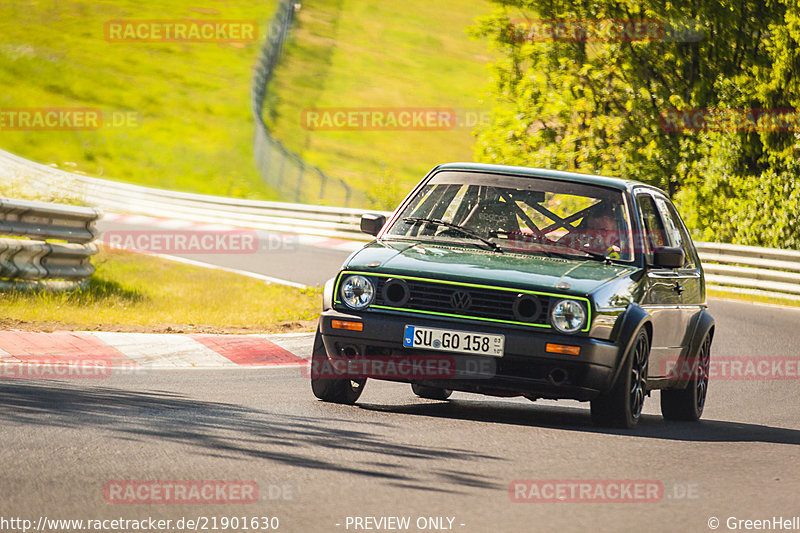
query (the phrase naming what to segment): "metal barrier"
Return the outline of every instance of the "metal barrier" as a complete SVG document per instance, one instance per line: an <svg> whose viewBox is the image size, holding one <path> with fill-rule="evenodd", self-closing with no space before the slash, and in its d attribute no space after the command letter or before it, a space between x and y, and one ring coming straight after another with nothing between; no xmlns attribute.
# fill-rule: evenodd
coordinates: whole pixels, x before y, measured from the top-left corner
<svg viewBox="0 0 800 533"><path fill-rule="evenodd" d="M766 291L793 296L800 296L800 251L787 250L717 243L695 242L706 274L706 281L714 288L727 286L751 290Z"/></svg>
<svg viewBox="0 0 800 533"><path fill-rule="evenodd" d="M94 223L99 217L101 212L95 209L21 200L4 199L0 197L0 235L24 236L40 240L53 239L64 240L68 242L87 243L95 239L97 231L94 227Z"/></svg>
<svg viewBox="0 0 800 533"><path fill-rule="evenodd" d="M15 280L60 280L77 281L89 276L95 271L90 259L98 250L92 242L98 233L93 224L103 213L98 209L20 200L0 199L0 235L29 237L29 239L0 238L0 278ZM68 243L48 243L47 239L63 240Z"/></svg>
<svg viewBox="0 0 800 533"><path fill-rule="evenodd" d="M320 202L324 200L349 206L352 200L352 190L343 180L330 177L318 167L307 163L297 154L285 148L283 144L272 136L263 119L264 104L268 85L281 54L296 11L300 6L299 0L282 0L271 23L255 69L251 93L251 105L255 124L254 153L256 164L264 181L277 190L283 198L289 198L297 202Z"/></svg>

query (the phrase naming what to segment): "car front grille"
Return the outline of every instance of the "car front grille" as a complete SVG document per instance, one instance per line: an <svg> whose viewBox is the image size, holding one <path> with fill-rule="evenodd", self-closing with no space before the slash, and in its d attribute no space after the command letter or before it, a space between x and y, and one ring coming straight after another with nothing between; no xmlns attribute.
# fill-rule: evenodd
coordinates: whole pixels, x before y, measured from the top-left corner
<svg viewBox="0 0 800 533"><path fill-rule="evenodd" d="M442 282L380 277L376 280L376 298L371 308L387 308L392 310L451 315L469 318L519 323L526 325L549 327L548 316L550 297L546 295L539 295L507 290L485 288ZM395 287L387 292L387 284ZM518 302L521 297L525 302Z"/></svg>

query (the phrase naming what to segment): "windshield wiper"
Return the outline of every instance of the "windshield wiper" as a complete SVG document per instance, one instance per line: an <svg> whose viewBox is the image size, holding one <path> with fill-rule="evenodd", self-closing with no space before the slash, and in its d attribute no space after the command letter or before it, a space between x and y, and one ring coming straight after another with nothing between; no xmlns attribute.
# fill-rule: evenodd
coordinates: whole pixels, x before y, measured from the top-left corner
<svg viewBox="0 0 800 533"><path fill-rule="evenodd" d="M491 249L498 252L502 252L501 248L498 244L483 236L462 226L439 219L419 217L406 217L401 220L408 222L418 223L422 222L445 226L449 228L457 230L463 234L473 238L479 240L485 244Z"/></svg>
<svg viewBox="0 0 800 533"><path fill-rule="evenodd" d="M609 258L605 254L591 251L583 249L568 247L560 247L571 252L577 252L582 253L591 258L597 260L606 262L610 262ZM571 255L569 254L561 251L561 255Z"/></svg>
<svg viewBox="0 0 800 533"><path fill-rule="evenodd" d="M550 258L560 255L562 256L566 256L566 254L559 254L555 252L548 251L546 247L554 245L535 241L527 242L522 240L521 243L534 245L536 248L535 253L541 253ZM499 235L503 235L510 236L517 232L501 230L496 232ZM514 239L506 239L510 243L514 243L521 242ZM547 241L547 237L543 236L542 237ZM510 247L513 251L516 248ZM526 252L530 252L530 251L526 249Z"/></svg>

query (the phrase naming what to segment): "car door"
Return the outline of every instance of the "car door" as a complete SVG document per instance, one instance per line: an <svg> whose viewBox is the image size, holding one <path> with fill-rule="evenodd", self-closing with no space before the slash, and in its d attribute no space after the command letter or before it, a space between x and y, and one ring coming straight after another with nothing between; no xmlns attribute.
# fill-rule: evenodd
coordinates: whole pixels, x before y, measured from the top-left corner
<svg viewBox="0 0 800 533"><path fill-rule="evenodd" d="M679 269L657 268L653 265L653 253L656 248L671 245L668 226L662 218L656 199L650 191L640 191L635 195L638 212L644 234L641 239L637 239L642 245L647 265L645 291L642 301L642 306L651 316L653 327L653 334L649 366L649 377L664 377L668 371L667 364L681 355L685 341L683 333L682 296L681 276Z"/></svg>
<svg viewBox="0 0 800 533"><path fill-rule="evenodd" d="M681 295L680 305L683 339L681 343L682 348L689 347L691 331L690 326L694 318L705 307L705 289L702 282L702 275L700 262L687 230L673 204L665 196L654 194L655 201L665 226L669 246L682 248L686 257L682 268L677 269L677 288Z"/></svg>

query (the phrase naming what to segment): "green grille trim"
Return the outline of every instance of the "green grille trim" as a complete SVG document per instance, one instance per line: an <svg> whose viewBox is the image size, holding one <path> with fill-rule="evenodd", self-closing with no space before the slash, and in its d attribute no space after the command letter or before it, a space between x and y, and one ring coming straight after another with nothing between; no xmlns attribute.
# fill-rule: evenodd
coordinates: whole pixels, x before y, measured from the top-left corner
<svg viewBox="0 0 800 533"><path fill-rule="evenodd" d="M585 302L587 311L587 326L579 332L589 332L592 318L591 304L588 298L547 292L485 285L463 282L458 282L410 276L347 270L341 272L338 277L334 289L334 304L344 304L339 298L339 287L343 276L356 274L371 277L393 278L458 286L464 287L512 292L546 296L564 299L570 299ZM439 312L373 305L369 305L365 310L369 308L405 312L466 319L542 328L553 329L550 324L533 324L506 320L454 314Z"/></svg>

